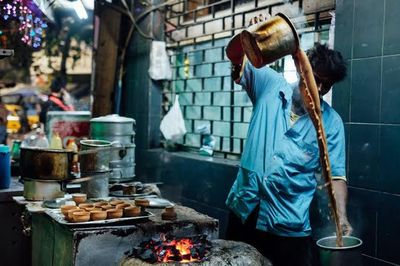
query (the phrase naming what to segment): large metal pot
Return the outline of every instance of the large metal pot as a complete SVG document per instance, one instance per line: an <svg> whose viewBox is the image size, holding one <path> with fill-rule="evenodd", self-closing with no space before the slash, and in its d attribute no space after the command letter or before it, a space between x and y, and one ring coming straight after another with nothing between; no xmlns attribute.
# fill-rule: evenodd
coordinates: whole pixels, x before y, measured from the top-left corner
<svg viewBox="0 0 400 266"><path fill-rule="evenodd" d="M86 181L81 184L81 192L87 194L88 199L89 198L103 198L108 197L109 191L109 180L111 171L107 170L109 171L102 171L90 174L90 180Z"/></svg>
<svg viewBox="0 0 400 266"><path fill-rule="evenodd" d="M100 140L81 140L80 143L81 147L81 151L79 153L80 168L82 173L89 173L108 170L109 168L109 164L110 160L112 143L108 141Z"/></svg>
<svg viewBox="0 0 400 266"><path fill-rule="evenodd" d="M132 181L135 176L135 163L126 162L120 161L112 161L114 162L110 162L110 170L112 170L111 176L110 177L110 181L115 182L121 182Z"/></svg>
<svg viewBox="0 0 400 266"><path fill-rule="evenodd" d="M136 124L134 119L126 117L122 117L116 114L111 115L103 116L91 119L90 122L90 135L92 139L106 140L114 142L118 142L122 144L129 144L134 143L134 139L135 133L134 128Z"/></svg>
<svg viewBox="0 0 400 266"><path fill-rule="evenodd" d="M68 179L74 177L72 170L72 163L73 155L77 153L71 151L54 149L36 148L32 148L22 147L20 155L20 165L21 177L26 178L38 179L47 180L61 180Z"/></svg>

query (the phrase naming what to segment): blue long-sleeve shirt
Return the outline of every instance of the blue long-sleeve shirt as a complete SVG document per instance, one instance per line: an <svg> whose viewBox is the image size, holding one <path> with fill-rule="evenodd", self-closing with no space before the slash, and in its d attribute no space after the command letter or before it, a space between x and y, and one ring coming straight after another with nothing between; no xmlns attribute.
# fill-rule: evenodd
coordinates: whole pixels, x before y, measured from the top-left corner
<svg viewBox="0 0 400 266"><path fill-rule="evenodd" d="M307 236L311 234L311 230L309 218L309 207L316 188L316 183L315 173L320 169L319 153L315 129L308 114L301 116L291 127L290 116L292 102L293 86L287 82L282 75L267 67L256 69L250 63L246 63L240 82L242 86L247 92L253 104L253 111L238 174L226 201L227 206L244 222L257 205L260 205L257 223L257 229L283 236ZM324 127L326 133L332 176L345 176L345 139L343 123L340 117L326 102L322 101L321 106Z"/></svg>

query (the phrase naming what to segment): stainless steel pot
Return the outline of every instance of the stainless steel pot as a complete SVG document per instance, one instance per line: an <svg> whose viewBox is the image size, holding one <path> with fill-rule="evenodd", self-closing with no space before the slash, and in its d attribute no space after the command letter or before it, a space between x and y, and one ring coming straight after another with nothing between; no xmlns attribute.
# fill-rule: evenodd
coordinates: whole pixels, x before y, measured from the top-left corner
<svg viewBox="0 0 400 266"><path fill-rule="evenodd" d="M133 144L122 145L117 143L115 143L111 151L111 156L110 163L116 161L122 161L126 163L134 163L135 161L135 145Z"/></svg>
<svg viewBox="0 0 400 266"><path fill-rule="evenodd" d="M32 148L22 147L20 155L20 165L21 177L26 178L38 179L45 180L61 180L68 179L74 177L74 175L72 172L72 167L73 155L77 153L71 151L54 149L36 148Z"/></svg>
<svg viewBox="0 0 400 266"><path fill-rule="evenodd" d="M135 164L133 163L129 163L121 161L112 161L114 162L110 162L110 170L112 170L111 176L110 177L110 181L115 182L120 182L120 181L124 182L128 181L132 181L135 176Z"/></svg>
<svg viewBox="0 0 400 266"><path fill-rule="evenodd" d="M62 189L62 185L60 182L53 180L46 180L28 179L24 179L24 188L23 195L26 200L32 200L36 201L43 200L49 200L59 198L64 196L64 192Z"/></svg>
<svg viewBox="0 0 400 266"><path fill-rule="evenodd" d="M112 142L117 141L122 144L129 144L134 143L134 139L135 133L134 128L136 124L134 119L126 117L122 117L116 114L115 114L94 118L90 120L90 132L91 138L96 139L112 141Z"/></svg>
<svg viewBox="0 0 400 266"><path fill-rule="evenodd" d="M81 184L81 192L87 194L88 199L89 198L103 198L108 197L109 193L109 180L111 172L112 171L99 171L101 172L90 173L90 180L86 181Z"/></svg>
<svg viewBox="0 0 400 266"><path fill-rule="evenodd" d="M81 147L81 151L79 153L80 168L82 173L89 173L108 170L109 168L109 164L110 160L112 143L108 141L100 140L81 140L80 143Z"/></svg>

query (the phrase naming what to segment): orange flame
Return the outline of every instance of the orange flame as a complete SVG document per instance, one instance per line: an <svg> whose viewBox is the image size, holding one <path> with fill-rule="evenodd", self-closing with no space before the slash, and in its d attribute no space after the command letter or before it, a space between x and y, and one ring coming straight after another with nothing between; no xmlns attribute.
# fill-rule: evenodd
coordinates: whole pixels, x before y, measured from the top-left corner
<svg viewBox="0 0 400 266"><path fill-rule="evenodd" d="M189 259L182 259L180 262L184 263L189 262L198 261L198 259L192 258L190 254L191 254L191 248L193 248L193 244L191 239L183 239L179 240L173 240L170 242L163 243L166 245L171 247L175 247L175 249L179 251L179 255L182 257L189 257ZM162 262L169 262L174 260L169 259L169 257L176 255L172 252L172 249L167 249L162 260Z"/></svg>

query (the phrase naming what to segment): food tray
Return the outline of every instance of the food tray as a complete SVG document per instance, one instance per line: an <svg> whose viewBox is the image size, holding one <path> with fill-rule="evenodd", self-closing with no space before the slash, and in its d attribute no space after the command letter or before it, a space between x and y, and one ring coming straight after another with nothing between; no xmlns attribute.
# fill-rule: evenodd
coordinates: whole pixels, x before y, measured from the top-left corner
<svg viewBox="0 0 400 266"><path fill-rule="evenodd" d="M125 217L110 219L100 220L96 221L78 222L70 222L66 221L63 214L62 214L60 209L48 209L44 212L56 221L61 224L74 226L75 225L84 225L103 224L107 224L126 221L137 220L145 219L154 216L154 214L148 211L143 211L140 216L132 217Z"/></svg>

